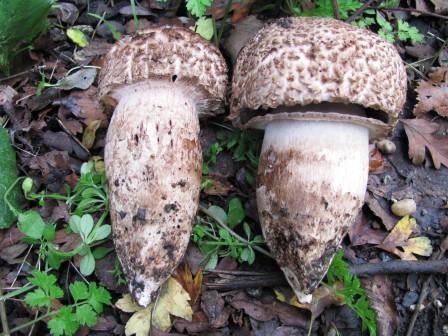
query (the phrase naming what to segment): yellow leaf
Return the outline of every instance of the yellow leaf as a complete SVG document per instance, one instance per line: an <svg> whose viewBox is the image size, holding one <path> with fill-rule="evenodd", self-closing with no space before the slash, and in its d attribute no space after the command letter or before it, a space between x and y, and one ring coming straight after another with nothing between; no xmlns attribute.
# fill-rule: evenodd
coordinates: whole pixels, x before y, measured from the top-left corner
<svg viewBox="0 0 448 336"><path fill-rule="evenodd" d="M153 305L149 305L147 308L141 309L133 314L126 324L125 329L125 335L128 336L132 335L141 336L148 336L150 329L151 310Z"/></svg>
<svg viewBox="0 0 448 336"><path fill-rule="evenodd" d="M394 254L405 260L417 260L413 254L425 256L430 256L432 253L432 247L429 239L425 237L409 238L412 233L417 230L417 224L414 218L410 218L409 216L405 216L397 223L390 233L378 247Z"/></svg>
<svg viewBox="0 0 448 336"><path fill-rule="evenodd" d="M89 43L87 38L84 33L80 30L76 28L68 28L66 32L67 36L76 44L82 48L86 47Z"/></svg>
<svg viewBox="0 0 448 336"><path fill-rule="evenodd" d="M285 302L286 300L286 298L284 294L283 293L276 289L274 289L274 292L276 296L277 300L279 300L281 302Z"/></svg>
<svg viewBox="0 0 448 336"><path fill-rule="evenodd" d="M88 149L92 148L95 141L96 133L101 124L101 120L96 120L89 122L85 130L84 130L82 142L84 146Z"/></svg>
<svg viewBox="0 0 448 336"><path fill-rule="evenodd" d="M163 286L153 314L153 322L155 327L162 331L168 331L171 326L170 314L187 320L191 321L193 312L189 303L190 297L188 293L183 288L173 277L170 277Z"/></svg>
<svg viewBox="0 0 448 336"><path fill-rule="evenodd" d="M115 304L116 307L124 312L130 313L139 311L143 309L143 308L134 303L134 302L129 294L125 294L122 298L118 300Z"/></svg>

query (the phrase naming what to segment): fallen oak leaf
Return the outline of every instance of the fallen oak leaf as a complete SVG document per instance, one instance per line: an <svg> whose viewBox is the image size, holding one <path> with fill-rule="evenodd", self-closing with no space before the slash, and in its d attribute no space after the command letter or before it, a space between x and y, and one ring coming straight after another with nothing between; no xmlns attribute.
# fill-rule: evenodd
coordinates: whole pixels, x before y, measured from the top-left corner
<svg viewBox="0 0 448 336"><path fill-rule="evenodd" d="M430 79L427 81L421 80L416 89L418 102L414 109L414 113L419 119L424 114L432 110L436 111L441 116L448 117L448 67L440 67L429 75Z"/></svg>
<svg viewBox="0 0 448 336"><path fill-rule="evenodd" d="M145 308L143 308L134 303L130 295L126 294L114 304L116 307L125 312L133 314L126 324L125 329L125 335L128 336L132 335L145 336L149 333L151 326L151 313L154 327L162 331L169 331L171 324L170 314L187 320L191 321L193 313L192 309L189 303L190 298L189 294L185 291L176 279L170 277L161 288L159 296L155 303L155 308L153 311L154 303Z"/></svg>
<svg viewBox="0 0 448 336"><path fill-rule="evenodd" d="M431 155L435 168L438 169L443 165L448 167L448 137L435 135L435 133L439 128L439 124L422 119L409 119L400 121L404 124L405 131L408 138L409 145L408 154L413 164L418 165L423 163L425 159L425 149L427 148Z"/></svg>
<svg viewBox="0 0 448 336"><path fill-rule="evenodd" d="M430 256L432 253L432 248L430 240L426 237L409 238L412 233L417 230L417 224L415 219L408 216L405 216L400 220L381 244L377 245L377 247L394 254L405 260L417 260L413 254L424 256Z"/></svg>

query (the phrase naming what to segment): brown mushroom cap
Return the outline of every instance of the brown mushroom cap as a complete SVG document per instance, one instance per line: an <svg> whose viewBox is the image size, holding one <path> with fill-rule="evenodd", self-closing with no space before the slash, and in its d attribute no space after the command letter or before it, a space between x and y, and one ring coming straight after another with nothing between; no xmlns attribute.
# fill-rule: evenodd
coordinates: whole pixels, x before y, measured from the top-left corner
<svg viewBox="0 0 448 336"><path fill-rule="evenodd" d="M293 119L298 120L330 120L360 124L368 127L372 138L383 136L389 132L395 125L406 98L406 73L401 59L394 46L371 32L331 18L309 17L281 18L260 30L241 52L238 58L233 77L230 119L238 126L262 128L271 120ZM302 108L301 112L269 111L277 107L311 106L322 102L335 103L340 107L346 104L355 104L369 109L366 117L333 113L324 113L311 109Z"/></svg>
<svg viewBox="0 0 448 336"><path fill-rule="evenodd" d="M218 49L212 44L207 42L197 34L186 28L169 26L158 26L143 31L134 36L124 38L114 45L107 55L99 77L99 94L102 101L105 105L116 105L116 93L123 87L144 82L150 80L165 80L181 85L190 90L191 94L197 95L197 106L199 115L216 114L222 109L222 102L225 96L227 84L227 67Z"/></svg>

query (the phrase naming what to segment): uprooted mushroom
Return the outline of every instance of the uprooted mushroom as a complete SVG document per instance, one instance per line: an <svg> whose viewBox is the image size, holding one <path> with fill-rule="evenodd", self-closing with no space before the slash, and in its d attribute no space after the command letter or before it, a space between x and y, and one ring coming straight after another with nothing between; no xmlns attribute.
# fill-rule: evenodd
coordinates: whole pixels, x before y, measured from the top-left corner
<svg viewBox="0 0 448 336"><path fill-rule="evenodd" d="M323 18L303 17L280 19L260 30L242 50L237 59L232 85L231 118L237 126L265 129L265 133L257 178L257 205L264 236L277 261L300 300L307 301L325 274L337 248L351 223L362 206L368 177L368 140L384 136L393 128L405 101L406 89L406 72L398 53L393 46L373 33L333 19Z"/></svg>
<svg viewBox="0 0 448 336"><path fill-rule="evenodd" d="M147 306L153 299L159 287L169 276L183 257L190 237L192 224L197 209L200 187L202 156L198 138L199 128L198 117L215 114L221 110L227 83L227 67L218 49L188 29L164 26L146 30L133 37L122 39L108 53L100 75L100 96L103 104L115 110L107 134L105 149L105 163L110 195L110 205L114 244L135 301L142 306Z"/></svg>

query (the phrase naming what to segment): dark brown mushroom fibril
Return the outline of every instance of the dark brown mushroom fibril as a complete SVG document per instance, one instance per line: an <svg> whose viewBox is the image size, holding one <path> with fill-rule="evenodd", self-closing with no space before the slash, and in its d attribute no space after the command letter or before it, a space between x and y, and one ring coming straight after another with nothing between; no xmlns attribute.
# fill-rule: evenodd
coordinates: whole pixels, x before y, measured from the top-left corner
<svg viewBox="0 0 448 336"><path fill-rule="evenodd" d="M198 137L199 131L198 116L212 115L221 111L227 84L227 67L219 50L188 29L167 26L148 29L135 36L122 39L108 52L100 76L100 97L104 105L115 110L107 134L105 149L105 164L110 196L110 205L114 244L133 297L139 305L146 306L153 300L160 285L167 279L183 257L191 234L192 222L197 210L200 187L202 156Z"/></svg>
<svg viewBox="0 0 448 336"><path fill-rule="evenodd" d="M405 101L406 87L406 73L401 58L393 46L373 33L333 19L325 18L303 17L280 19L261 29L242 50L237 60L233 78L230 117L237 126L265 129L265 133L257 178L257 205L265 239L274 256L300 300L307 301L325 274L338 247L349 226L362 206L368 177L368 140L386 136L394 126Z"/></svg>

